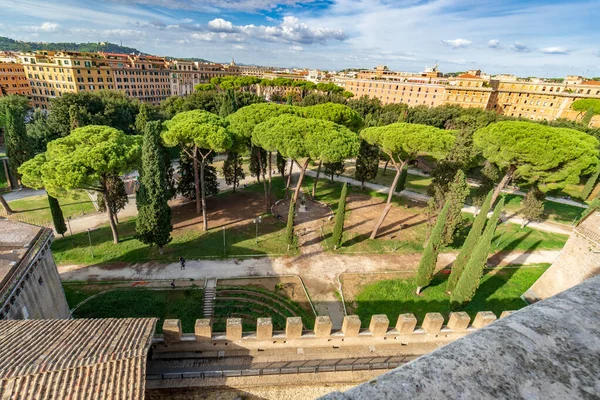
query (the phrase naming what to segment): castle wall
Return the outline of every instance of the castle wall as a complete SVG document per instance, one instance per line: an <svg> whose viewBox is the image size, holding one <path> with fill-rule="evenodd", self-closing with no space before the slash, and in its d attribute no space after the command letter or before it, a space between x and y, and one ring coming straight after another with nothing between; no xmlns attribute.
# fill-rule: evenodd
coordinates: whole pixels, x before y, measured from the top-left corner
<svg viewBox="0 0 600 400"><path fill-rule="evenodd" d="M577 226L562 250L559 256L552 265L522 296L530 303L548 298L577 285L594 276L600 274L600 212L596 211L591 214Z"/></svg>
<svg viewBox="0 0 600 400"><path fill-rule="evenodd" d="M4 319L70 319L70 312L55 263L50 249L51 237L49 237L30 261L26 268L22 271L12 286L1 309Z"/></svg>

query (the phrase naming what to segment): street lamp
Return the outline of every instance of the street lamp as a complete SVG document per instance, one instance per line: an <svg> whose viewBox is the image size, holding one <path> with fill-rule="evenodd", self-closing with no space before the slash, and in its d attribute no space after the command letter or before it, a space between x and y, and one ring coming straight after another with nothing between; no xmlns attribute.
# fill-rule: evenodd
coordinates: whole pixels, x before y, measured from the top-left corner
<svg viewBox="0 0 600 400"><path fill-rule="evenodd" d="M258 216L260 217L254 219L253 222L255 223L256 231L255 243L257 244L258 242L258 226L262 221L262 216Z"/></svg>

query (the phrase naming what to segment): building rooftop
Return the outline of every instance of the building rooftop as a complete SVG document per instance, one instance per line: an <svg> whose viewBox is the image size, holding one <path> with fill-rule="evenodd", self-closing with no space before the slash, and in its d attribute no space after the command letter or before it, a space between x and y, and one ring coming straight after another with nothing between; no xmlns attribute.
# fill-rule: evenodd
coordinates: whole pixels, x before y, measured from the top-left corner
<svg viewBox="0 0 600 400"><path fill-rule="evenodd" d="M457 78L462 79L482 79L481 77L466 73L464 74L458 75Z"/></svg>
<svg viewBox="0 0 600 400"><path fill-rule="evenodd" d="M438 399L443 398L458 399L600 399L600 332L597 325L600 320L600 303L597 296L600 291L600 276L596 276L562 293L524 308L481 329L388 373L343 393L332 393L322 398L331 400L366 399Z"/></svg>
<svg viewBox="0 0 600 400"><path fill-rule="evenodd" d="M124 319L27 320L12 320L0 321L0 398L5 399L114 399L144 399L146 359L156 322L155 318L137 319Z"/></svg>

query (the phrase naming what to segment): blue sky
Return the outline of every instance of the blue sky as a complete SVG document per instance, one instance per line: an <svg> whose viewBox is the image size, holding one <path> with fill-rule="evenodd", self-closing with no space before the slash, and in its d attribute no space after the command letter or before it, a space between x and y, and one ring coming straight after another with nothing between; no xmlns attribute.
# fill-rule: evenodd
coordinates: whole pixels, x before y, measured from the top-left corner
<svg viewBox="0 0 600 400"><path fill-rule="evenodd" d="M223 62L234 57L237 62L248 64L334 69L350 67L371 68L381 63L395 70L418 71L437 62L441 71L447 72L477 68L490 73L512 73L522 76L562 77L568 74L600 76L600 1L456 0L236 0L0 0L0 36L33 41L119 42L149 53L182 57L197 57Z"/></svg>

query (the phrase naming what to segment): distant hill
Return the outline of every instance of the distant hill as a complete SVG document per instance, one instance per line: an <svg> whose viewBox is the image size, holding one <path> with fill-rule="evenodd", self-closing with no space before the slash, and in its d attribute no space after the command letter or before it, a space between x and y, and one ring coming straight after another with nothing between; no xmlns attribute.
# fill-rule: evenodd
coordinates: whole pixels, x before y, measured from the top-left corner
<svg viewBox="0 0 600 400"><path fill-rule="evenodd" d="M96 43L70 43L66 42L62 43L44 42L28 42L20 41L0 36L0 50L5 51L25 51L48 50L52 50L56 51L63 50L70 51L93 52L103 52L122 53L126 54L135 53L146 54L134 48L122 46L115 44L106 42Z"/></svg>

